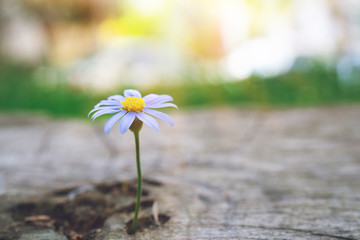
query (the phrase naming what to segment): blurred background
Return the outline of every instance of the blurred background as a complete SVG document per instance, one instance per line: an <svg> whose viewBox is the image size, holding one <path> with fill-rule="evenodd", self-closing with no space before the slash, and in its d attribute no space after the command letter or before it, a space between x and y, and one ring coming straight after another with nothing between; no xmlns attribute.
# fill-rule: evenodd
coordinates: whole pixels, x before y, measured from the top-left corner
<svg viewBox="0 0 360 240"><path fill-rule="evenodd" d="M95 233L101 239L125 239L121 229L128 220L120 209L131 210L135 196L128 201L124 193L131 193L136 188L126 182L136 178L134 143L130 133L120 136L117 122L108 136L104 134L102 122L92 123L86 116L95 104L111 95L122 94L124 89L136 88L144 95L151 93L172 95L180 110L170 113L177 125L174 129L159 119L164 126L157 135L146 125L141 132L141 155L145 190L150 193L147 199L156 199L152 212L169 213L171 220L160 230L146 231L136 239L258 239L347 239L360 239L360 0L0 0L0 239L71 239L64 237L48 237L39 227L52 226L61 232L69 226L103 226L98 220L108 218L101 231L91 229L83 236L93 240ZM36 217L50 215L49 221L43 222L32 230L22 223L23 217ZM123 188L99 193L97 186L112 182ZM75 216L80 221L66 220L64 225L58 225L53 216ZM75 208L67 210L68 204L78 195ZM143 213L150 214L151 210L144 205ZM44 229L46 234L55 233L52 229ZM40 205L33 205L32 200L39 200ZM111 206L103 205L111 198ZM92 204L106 207L96 209ZM53 213L42 211L51 208ZM113 207L116 214L110 216ZM90 214L89 222L84 214Z"/></svg>
<svg viewBox="0 0 360 240"><path fill-rule="evenodd" d="M360 1L356 0L205 0L55 0L1 0L0 5L0 111L43 111L55 115L85 117L94 104L111 94L121 94L124 89L133 87L144 93L166 93L174 96L176 104L181 107L234 105L275 107L284 106L307 106L360 101Z"/></svg>

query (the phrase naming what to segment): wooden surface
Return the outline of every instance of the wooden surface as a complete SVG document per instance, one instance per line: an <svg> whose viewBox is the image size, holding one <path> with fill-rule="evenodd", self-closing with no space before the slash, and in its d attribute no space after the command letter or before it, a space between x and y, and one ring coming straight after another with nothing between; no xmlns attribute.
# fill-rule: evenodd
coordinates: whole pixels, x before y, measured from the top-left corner
<svg viewBox="0 0 360 240"><path fill-rule="evenodd" d="M116 215L107 221L100 239L360 239L360 107L355 105L291 110L248 110L232 108L171 112L176 124L174 129L163 123L159 132L155 133L145 126L141 134L142 166L144 177L162 182L162 186L150 190L159 207L160 212L167 213L171 218L164 226L138 233L134 237L125 234ZM0 198L2 205L10 199L24 200L45 194L52 190L70 186L136 178L134 146L132 134L120 135L116 125L109 135L103 134L103 123L94 124L88 121L51 119L44 117L21 114L2 114L0 119ZM5 219L5 207L0 207L3 212L0 216ZM7 224L3 220L2 227ZM27 233L21 238L26 239Z"/></svg>

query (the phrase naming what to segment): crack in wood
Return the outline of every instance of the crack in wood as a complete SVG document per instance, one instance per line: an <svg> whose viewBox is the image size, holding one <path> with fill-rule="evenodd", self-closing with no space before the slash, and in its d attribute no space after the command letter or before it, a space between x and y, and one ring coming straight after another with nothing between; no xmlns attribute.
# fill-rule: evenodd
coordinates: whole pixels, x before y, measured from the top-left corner
<svg viewBox="0 0 360 240"><path fill-rule="evenodd" d="M293 231L297 232L308 233L315 236L329 237L338 239L349 240L357 240L353 238L352 238L335 235L324 233L316 232L312 230L306 229L291 228L277 227L273 227L255 226L248 226L246 227L251 227L263 229L270 230L278 230ZM245 225L240 225L243 226L247 226Z"/></svg>
<svg viewBox="0 0 360 240"><path fill-rule="evenodd" d="M288 231L292 231L306 233L310 234L315 236L328 237L339 239L348 240L356 240L355 238L347 237L336 235L326 233L316 232L314 230L306 229L295 228L277 227L258 226L248 225L229 225L234 227L234 226L251 228L269 230L275 230Z"/></svg>

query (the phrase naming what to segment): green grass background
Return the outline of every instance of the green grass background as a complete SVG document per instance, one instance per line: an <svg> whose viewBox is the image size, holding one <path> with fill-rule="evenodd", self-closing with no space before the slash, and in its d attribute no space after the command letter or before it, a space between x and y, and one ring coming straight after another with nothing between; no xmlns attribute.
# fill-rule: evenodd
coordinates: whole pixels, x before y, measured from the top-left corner
<svg viewBox="0 0 360 240"><path fill-rule="evenodd" d="M147 89L139 89L145 94L153 92L160 94L169 94L173 96L176 104L182 108L197 106L205 107L230 105L237 106L295 107L354 102L360 102L360 74L355 72L349 79L342 80L337 76L335 68L316 63L304 70L294 70L282 75L268 78L257 76L253 76L245 80L233 82L216 76L208 77L198 77L185 76L182 85L157 85ZM98 93L88 92L68 84L65 74L59 73L56 83L35 74L35 68L5 64L0 64L0 111L42 111L59 116L86 117L88 113L97 102L112 94L122 94L123 90L133 86L124 86L105 93Z"/></svg>

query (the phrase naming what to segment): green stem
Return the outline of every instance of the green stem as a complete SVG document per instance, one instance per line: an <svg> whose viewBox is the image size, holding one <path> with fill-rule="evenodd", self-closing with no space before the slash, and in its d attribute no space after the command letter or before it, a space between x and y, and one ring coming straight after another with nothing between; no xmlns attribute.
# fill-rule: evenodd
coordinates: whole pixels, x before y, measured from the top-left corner
<svg viewBox="0 0 360 240"><path fill-rule="evenodd" d="M137 177L138 181L137 192L136 201L135 212L133 221L132 225L132 229L133 233L135 233L137 224L138 215L140 204L142 192L142 177L141 173L140 154L139 133L139 131L134 131L135 142L136 148L136 155L137 173Z"/></svg>

